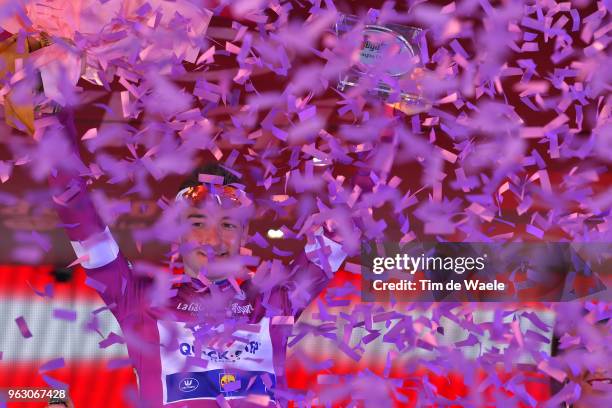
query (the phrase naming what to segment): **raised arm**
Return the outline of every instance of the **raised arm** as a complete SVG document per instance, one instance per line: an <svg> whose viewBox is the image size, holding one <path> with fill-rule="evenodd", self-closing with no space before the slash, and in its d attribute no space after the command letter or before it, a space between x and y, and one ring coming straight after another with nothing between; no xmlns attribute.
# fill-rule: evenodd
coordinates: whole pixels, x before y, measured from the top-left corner
<svg viewBox="0 0 612 408"><path fill-rule="evenodd" d="M288 282L289 290L289 295L292 311L292 315L297 319L303 311L321 292L329 283L344 261L347 255L342 249L342 245L324 236L322 228L315 235L315 241L305 246L304 251L298 258L289 265L290 271Z"/></svg>
<svg viewBox="0 0 612 408"><path fill-rule="evenodd" d="M121 253L109 229L101 219L88 193L86 183L78 168L85 169L78 152L77 135L74 122L74 111L67 107L56 114L61 126L60 130L72 147L72 157L63 165L56 167L49 176L48 181L57 212L70 240L78 260L85 269L88 276L88 284L99 292L106 304L110 306L117 319L121 320L129 311L134 309L134 304L142 299L142 282L135 278L127 261Z"/></svg>
<svg viewBox="0 0 612 408"><path fill-rule="evenodd" d="M44 137L54 138L53 143L68 143L70 153L61 163L57 163L48 178L51 193L60 219L63 224L80 263L87 271L90 285L96 288L108 305L116 304L114 311L118 318L125 310L129 310L128 304L138 299L140 292L129 268L109 230L99 216L87 192L85 179L80 175L87 169L81 160L78 150L77 135L74 122L74 111L70 108L66 108L54 114L60 125L46 127ZM43 33L38 37L28 37L21 52L17 43L17 35L0 42L0 74L4 75L15 74L17 59L27 58L37 70L42 88L37 85L36 93L44 93L46 98L38 113L48 112L49 102L62 103L63 98L58 84L65 84L66 78L74 84L78 81L81 63L78 56L53 45L47 35ZM34 99L25 100L21 98L19 104L12 100L12 95L10 91L3 100L7 124L31 135L35 135L34 116ZM57 141L58 134L65 139ZM66 57L58 60L58 55ZM59 64L63 69L57 69Z"/></svg>
<svg viewBox="0 0 612 408"><path fill-rule="evenodd" d="M87 191L85 180L81 177L79 167L84 170L85 166L81 160L78 150L76 131L74 123L74 113L72 109L68 108L60 111L56 114L62 128L62 132L72 148L72 156L61 166L54 168L48 178L49 184L59 217L64 225L71 242L80 242L105 231L106 227L100 218ZM90 262L83 263L93 265L104 262L105 258L97 261L93 257ZM116 254L116 248L112 251Z"/></svg>

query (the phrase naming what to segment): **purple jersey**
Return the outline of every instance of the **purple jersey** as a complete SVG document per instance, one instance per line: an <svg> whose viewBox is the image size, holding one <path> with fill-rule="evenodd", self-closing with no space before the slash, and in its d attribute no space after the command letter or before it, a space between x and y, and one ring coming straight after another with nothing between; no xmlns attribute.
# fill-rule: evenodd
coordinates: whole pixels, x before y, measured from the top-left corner
<svg viewBox="0 0 612 408"><path fill-rule="evenodd" d="M226 281L217 282L213 288L215 296L197 278L179 285L172 297L158 305L153 278L137 275L120 251L109 230L101 221L87 193L84 182L75 171L59 169L49 179L59 215L64 225L70 225L67 232L77 256L87 273L90 286L95 287L118 321L125 337L129 355L137 375L140 402L142 407L218 407L217 399L220 395L232 406L263 406L249 403L247 397L265 401L269 397L269 406L284 405L274 390L286 387L285 368L287 338L291 331L291 325L286 324L287 317L298 318L302 310L326 285L345 257L340 245L324 237L295 260L286 269L286 280L263 292L250 280L242 282L239 292ZM73 141L76 134L70 115L63 112L60 117ZM332 250L329 256L320 256L324 251L318 250L321 243ZM216 319L220 324L210 324L209 318ZM318 266L327 261L324 269Z"/></svg>
<svg viewBox="0 0 612 408"><path fill-rule="evenodd" d="M286 316L293 313L286 287L279 287L269 292L268 298L247 281L240 286L241 292L237 293L227 281L217 283L219 296L227 300L225 310L213 310L218 318L244 323L245 330L236 330L231 333L234 339L227 339L211 344L197 344L196 338L202 330L223 330L222 326L210 324L202 315L208 308L206 302L210 297L210 291L196 279L179 287L176 294L162 307L151 306L152 281L144 277L137 277L124 257L119 253L116 259L104 266L88 270L88 276L95 281L102 297L117 319L127 340L128 351L138 377L140 396L144 406L151 407L163 405L197 407L218 406L215 399L220 395L231 402L251 394L273 397L272 388L285 385L284 370L286 347L290 326L275 324L275 316Z"/></svg>

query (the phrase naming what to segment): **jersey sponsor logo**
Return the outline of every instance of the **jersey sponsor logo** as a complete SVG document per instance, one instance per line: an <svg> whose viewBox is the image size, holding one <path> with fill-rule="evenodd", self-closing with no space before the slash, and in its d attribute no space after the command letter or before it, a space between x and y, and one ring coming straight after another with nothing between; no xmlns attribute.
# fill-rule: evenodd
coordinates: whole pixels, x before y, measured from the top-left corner
<svg viewBox="0 0 612 408"><path fill-rule="evenodd" d="M235 391L236 387L239 384L236 384L237 380L234 374L219 374L219 379L220 391L223 392L228 392Z"/></svg>
<svg viewBox="0 0 612 408"><path fill-rule="evenodd" d="M245 396L249 394L271 394L258 376L267 372L274 380L273 349L270 333L270 317L263 317L259 323L257 332L242 330L235 331L235 337L244 340L218 346L202 344L202 348L195 347L196 337L191 323L157 320L160 343L160 375L163 386L163 396L165 403L204 398L215 398L220 394L229 397ZM208 362L206 367L193 368L189 373L184 371L186 358L197 356ZM199 382L195 391L182 391L178 385L186 378L193 378ZM235 376L236 381L227 383L222 393L220 389L220 374L231 374ZM191 388L186 384L185 390L189 390L196 386L191 381ZM242 305L249 302L236 302ZM253 376L258 377L252 383Z"/></svg>
<svg viewBox="0 0 612 408"><path fill-rule="evenodd" d="M250 303L245 305L241 305L238 303L232 303L230 307L231 311L235 314L244 315L248 315L254 311L254 307ZM176 306L176 310L192 312L195 313L203 311L202 305L198 303L188 303L178 302Z"/></svg>
<svg viewBox="0 0 612 408"><path fill-rule="evenodd" d="M222 350L207 349L202 351L202 357L214 362L238 362L244 353L250 354L252 356L256 355L261 346L261 343L257 341L251 341L244 345L240 342L238 346ZM184 342L179 344L179 352L185 356L190 356L195 354L195 349L193 345Z"/></svg>
<svg viewBox="0 0 612 408"><path fill-rule="evenodd" d="M199 384L198 380L194 378L189 377L182 380L179 384L179 390L183 392L190 392L194 391L198 388Z"/></svg>
<svg viewBox="0 0 612 408"><path fill-rule="evenodd" d="M167 393L164 398L165 404L180 401L203 399L214 399L221 395L227 398L246 397L253 395L269 395L273 400L274 396L272 390L277 382L274 373L256 370L244 371L237 371L222 369L215 369L201 372L176 373L164 376L164 382Z"/></svg>
<svg viewBox="0 0 612 408"><path fill-rule="evenodd" d="M233 303L231 306L231 311L235 314L247 315L253 312L254 308L253 307L250 303L243 306L242 306L237 303Z"/></svg>
<svg viewBox="0 0 612 408"><path fill-rule="evenodd" d="M176 307L177 310L193 312L198 312L202 311L202 307L200 304L196 303L185 303L179 302Z"/></svg>

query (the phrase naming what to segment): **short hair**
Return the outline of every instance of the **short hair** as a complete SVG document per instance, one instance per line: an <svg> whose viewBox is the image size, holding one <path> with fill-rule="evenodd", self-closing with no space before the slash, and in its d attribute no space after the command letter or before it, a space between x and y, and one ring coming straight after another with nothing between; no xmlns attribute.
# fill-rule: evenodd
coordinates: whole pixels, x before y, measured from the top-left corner
<svg viewBox="0 0 612 408"><path fill-rule="evenodd" d="M217 162L209 162L198 167L183 181L178 190L179 191L189 187L193 187L203 184L199 179L199 174L206 174L218 176L223 176L223 185L237 184L241 184L241 178L236 174Z"/></svg>
<svg viewBox="0 0 612 408"><path fill-rule="evenodd" d="M68 407L68 404L66 400L61 398L51 398L48 402L48 406L57 405L64 405L62 406Z"/></svg>

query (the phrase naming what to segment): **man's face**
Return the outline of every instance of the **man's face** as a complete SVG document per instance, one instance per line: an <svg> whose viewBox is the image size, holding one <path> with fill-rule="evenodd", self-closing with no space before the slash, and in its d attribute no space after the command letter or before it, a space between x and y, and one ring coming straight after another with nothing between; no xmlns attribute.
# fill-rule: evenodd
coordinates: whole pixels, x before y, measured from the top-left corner
<svg viewBox="0 0 612 408"><path fill-rule="evenodd" d="M240 248L245 242L248 231L249 214L243 207L221 206L211 196L196 206L191 206L187 209L185 214L189 229L187 233L180 238L183 249L182 256L186 274L197 278L200 270L214 260L223 260L239 254ZM215 268L207 269L205 275L208 280L218 280L227 277L228 273L237 271L220 271Z"/></svg>

